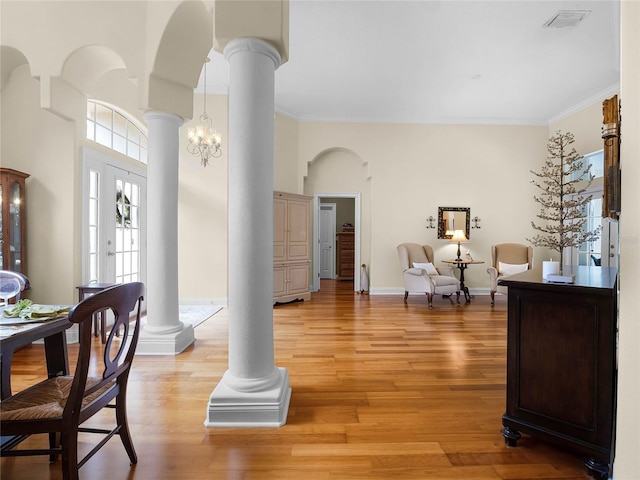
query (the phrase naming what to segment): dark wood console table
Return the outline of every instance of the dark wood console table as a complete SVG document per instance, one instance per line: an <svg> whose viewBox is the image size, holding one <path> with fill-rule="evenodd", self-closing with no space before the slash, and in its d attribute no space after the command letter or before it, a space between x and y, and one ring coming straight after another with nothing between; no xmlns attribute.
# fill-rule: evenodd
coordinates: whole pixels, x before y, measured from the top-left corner
<svg viewBox="0 0 640 480"><path fill-rule="evenodd" d="M617 379L616 353L617 343L617 268L580 266L565 268L564 273L573 273L576 278L574 284L543 283L541 269L536 269L504 278L499 284L508 286L507 390L506 411L502 418L502 431L506 444L515 447L522 431L586 456L585 465L593 477L605 479L610 471L615 431L615 410Z"/></svg>
<svg viewBox="0 0 640 480"><path fill-rule="evenodd" d="M79 296L78 301L80 302L86 298L116 285L115 283L91 283L83 285L77 286ZM93 321L93 326L95 337L100 336L102 345L106 343L106 311L101 311L94 314Z"/></svg>

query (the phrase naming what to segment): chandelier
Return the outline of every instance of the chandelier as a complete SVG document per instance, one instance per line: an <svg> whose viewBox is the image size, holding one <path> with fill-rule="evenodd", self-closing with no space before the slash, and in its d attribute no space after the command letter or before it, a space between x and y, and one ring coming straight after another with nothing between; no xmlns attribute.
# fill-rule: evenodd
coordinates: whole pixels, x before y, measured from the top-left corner
<svg viewBox="0 0 640 480"><path fill-rule="evenodd" d="M211 158L216 158L221 156L221 137L212 126L212 118L207 114L206 107L207 98L206 87L206 77L207 63L211 60L207 58L204 65L204 104L203 113L200 117L200 123L195 127L188 128L188 143L187 148L189 152L195 156L199 156L201 160L201 164L206 168Z"/></svg>

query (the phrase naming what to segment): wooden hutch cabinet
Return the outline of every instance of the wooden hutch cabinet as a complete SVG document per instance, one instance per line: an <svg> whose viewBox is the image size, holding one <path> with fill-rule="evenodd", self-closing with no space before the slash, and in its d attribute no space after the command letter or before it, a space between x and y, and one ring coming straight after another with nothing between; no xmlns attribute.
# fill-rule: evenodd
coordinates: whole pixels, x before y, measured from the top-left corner
<svg viewBox="0 0 640 480"><path fill-rule="evenodd" d="M274 303L285 303L297 300L311 300L309 285L311 254L311 203L312 197L275 191L274 197Z"/></svg>
<svg viewBox="0 0 640 480"><path fill-rule="evenodd" d="M617 267L574 266L565 268L563 273L576 275L574 284L543 283L541 269L536 269L504 278L499 283L508 287L507 388L506 411L502 418L503 435L508 446L516 446L521 431L584 455L585 465L592 477L606 479L610 469L615 428L615 409L617 382Z"/></svg>
<svg viewBox="0 0 640 480"><path fill-rule="evenodd" d="M15 271L26 274L26 204L25 181L29 174L6 168L0 168L1 210L0 214L1 244L0 252L2 269Z"/></svg>

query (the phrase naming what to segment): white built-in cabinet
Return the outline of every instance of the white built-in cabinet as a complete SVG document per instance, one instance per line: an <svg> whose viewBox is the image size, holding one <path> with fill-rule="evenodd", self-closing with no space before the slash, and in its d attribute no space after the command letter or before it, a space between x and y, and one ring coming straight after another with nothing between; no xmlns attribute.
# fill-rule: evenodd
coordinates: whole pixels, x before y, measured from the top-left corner
<svg viewBox="0 0 640 480"><path fill-rule="evenodd" d="M275 191L274 197L274 303L284 303L296 300L310 300L309 279L311 252L311 234L310 230L311 220L311 205L312 197Z"/></svg>

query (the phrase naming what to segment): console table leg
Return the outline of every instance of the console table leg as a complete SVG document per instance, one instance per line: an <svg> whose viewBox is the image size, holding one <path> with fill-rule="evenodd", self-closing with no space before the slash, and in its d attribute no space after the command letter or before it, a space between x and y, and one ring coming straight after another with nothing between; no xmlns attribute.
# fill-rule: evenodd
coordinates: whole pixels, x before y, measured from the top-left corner
<svg viewBox="0 0 640 480"><path fill-rule="evenodd" d="M584 460L584 464L587 469L589 475L593 478L600 480L605 480L608 478L609 470L609 466L605 463L593 457L589 457Z"/></svg>
<svg viewBox="0 0 640 480"><path fill-rule="evenodd" d="M517 441L521 438L521 434L516 430L509 427L504 427L501 432L505 439L505 444L510 447L516 447Z"/></svg>

